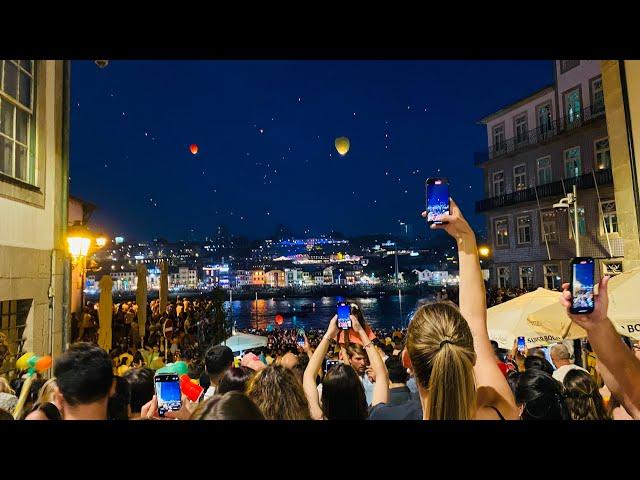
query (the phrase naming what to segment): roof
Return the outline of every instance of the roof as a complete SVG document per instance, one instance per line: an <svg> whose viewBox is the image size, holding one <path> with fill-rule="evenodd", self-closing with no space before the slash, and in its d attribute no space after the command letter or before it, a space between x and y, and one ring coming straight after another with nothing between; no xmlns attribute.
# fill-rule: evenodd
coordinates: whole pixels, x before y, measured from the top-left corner
<svg viewBox="0 0 640 480"><path fill-rule="evenodd" d="M527 103L533 99L541 96L555 89L555 84L552 83L547 85L536 91L527 96L508 104L497 111L488 115L484 117L477 122L480 124L485 124L497 117L498 117Z"/></svg>

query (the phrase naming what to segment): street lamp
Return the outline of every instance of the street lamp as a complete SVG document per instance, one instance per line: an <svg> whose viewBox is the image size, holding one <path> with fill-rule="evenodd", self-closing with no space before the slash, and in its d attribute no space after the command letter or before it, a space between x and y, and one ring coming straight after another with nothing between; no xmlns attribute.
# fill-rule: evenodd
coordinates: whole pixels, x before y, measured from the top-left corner
<svg viewBox="0 0 640 480"><path fill-rule="evenodd" d="M562 198L559 202L553 205L553 208L559 210L568 209L573 205L574 213L574 236L576 247L576 257L580 257L581 252L580 250L579 227L579 219L577 197L577 188L575 184L573 186L573 193L567 194L567 197Z"/></svg>
<svg viewBox="0 0 640 480"><path fill-rule="evenodd" d="M485 245L483 245L478 248L478 252L481 257L486 258L490 255L491 251L489 247Z"/></svg>

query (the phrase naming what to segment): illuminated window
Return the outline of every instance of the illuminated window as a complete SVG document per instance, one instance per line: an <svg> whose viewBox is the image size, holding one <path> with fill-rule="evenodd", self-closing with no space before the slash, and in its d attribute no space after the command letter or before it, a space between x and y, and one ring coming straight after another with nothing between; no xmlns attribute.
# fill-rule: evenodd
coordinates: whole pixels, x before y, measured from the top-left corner
<svg viewBox="0 0 640 480"><path fill-rule="evenodd" d="M31 184L35 184L35 128L33 102L34 74L34 62L30 60L0 60L0 173Z"/></svg>
<svg viewBox="0 0 640 480"><path fill-rule="evenodd" d="M504 179L504 171L493 172L493 188L494 196L499 196L505 194Z"/></svg>
<svg viewBox="0 0 640 480"><path fill-rule="evenodd" d="M608 137L600 140L595 141L594 145L595 159L595 164L597 169L606 169L611 168L611 158L610 153L609 142Z"/></svg>
<svg viewBox="0 0 640 480"><path fill-rule="evenodd" d="M603 219L604 228L607 234L619 233L615 201L611 201L604 201L601 203Z"/></svg>
<svg viewBox="0 0 640 480"><path fill-rule="evenodd" d="M542 219L542 225L543 241L551 242L555 242L558 240L557 229L556 212L553 210L546 210L548 211L543 211L541 215Z"/></svg>
<svg viewBox="0 0 640 480"><path fill-rule="evenodd" d="M543 137L547 135L552 129L552 121L551 104L547 103L538 107L538 133Z"/></svg>
<svg viewBox="0 0 640 480"><path fill-rule="evenodd" d="M517 218L517 236L518 244L524 244L531 243L531 216L521 216Z"/></svg>
<svg viewBox="0 0 640 480"><path fill-rule="evenodd" d="M532 290L534 285L534 266L524 266L519 268L520 288L527 290Z"/></svg>
<svg viewBox="0 0 640 480"><path fill-rule="evenodd" d="M580 152L580 147L574 147L564 151L565 178L568 178L580 176L582 174Z"/></svg>
<svg viewBox="0 0 640 480"><path fill-rule="evenodd" d="M503 218L505 219L500 219L495 221L495 243L497 247L509 247L508 226L508 218Z"/></svg>
<svg viewBox="0 0 640 480"><path fill-rule="evenodd" d="M582 117L582 105L580 95L580 88L576 88L564 94L564 103L567 126L572 126L577 123L579 123Z"/></svg>
<svg viewBox="0 0 640 480"><path fill-rule="evenodd" d="M550 265L544 265L543 268L544 272L544 276L545 288L553 290L561 290L561 279L559 266L556 264L552 264Z"/></svg>
<svg viewBox="0 0 640 480"><path fill-rule="evenodd" d="M513 172L514 176L514 180L515 190L518 191L523 190L527 188L526 169L526 165L522 164L522 165L515 166Z"/></svg>
<svg viewBox="0 0 640 480"><path fill-rule="evenodd" d="M510 271L509 267L497 267L496 270L498 282L498 288L510 288Z"/></svg>

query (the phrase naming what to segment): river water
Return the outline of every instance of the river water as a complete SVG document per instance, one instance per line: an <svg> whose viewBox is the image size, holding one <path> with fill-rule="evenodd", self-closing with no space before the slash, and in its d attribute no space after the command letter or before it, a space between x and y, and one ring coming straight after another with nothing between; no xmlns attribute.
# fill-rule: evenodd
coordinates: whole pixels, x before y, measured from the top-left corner
<svg viewBox="0 0 640 480"><path fill-rule="evenodd" d="M232 301L231 319L235 324L237 328L256 328L256 323L259 328L264 329L270 324L275 324L277 315L282 315L283 321L280 328L293 328L297 327L312 328L326 328L332 317L336 312L336 307L339 297L327 297L291 298L281 298ZM347 300L358 304L362 311L367 323L375 328L401 328L406 327L417 304L420 299L431 300L432 296L403 295L400 302L399 295L387 296L376 298L348 298Z"/></svg>

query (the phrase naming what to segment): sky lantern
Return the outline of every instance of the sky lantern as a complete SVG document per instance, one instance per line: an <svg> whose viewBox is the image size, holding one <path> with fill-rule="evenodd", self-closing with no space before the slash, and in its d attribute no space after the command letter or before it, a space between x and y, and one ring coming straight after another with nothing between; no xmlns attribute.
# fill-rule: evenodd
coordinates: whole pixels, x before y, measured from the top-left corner
<svg viewBox="0 0 640 480"><path fill-rule="evenodd" d="M275 323L278 325L282 325L284 318L281 314L277 314L275 317Z"/></svg>
<svg viewBox="0 0 640 480"><path fill-rule="evenodd" d="M197 154L199 149L197 144L191 144L189 148L191 153L194 155L196 155Z"/></svg>
<svg viewBox="0 0 640 480"><path fill-rule="evenodd" d="M348 152L350 147L350 142L348 138L346 137L339 137L335 139L335 147L338 152L341 156L345 156Z"/></svg>

